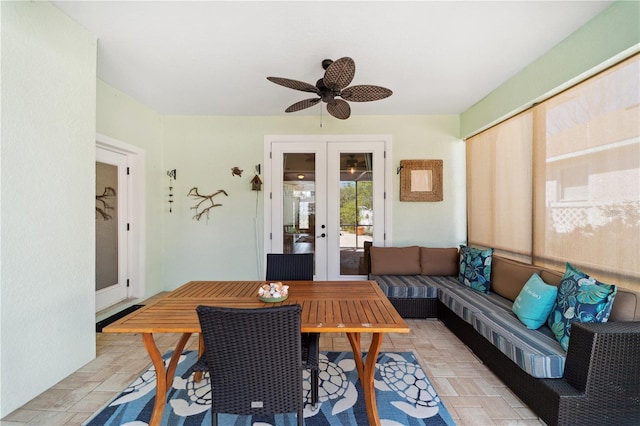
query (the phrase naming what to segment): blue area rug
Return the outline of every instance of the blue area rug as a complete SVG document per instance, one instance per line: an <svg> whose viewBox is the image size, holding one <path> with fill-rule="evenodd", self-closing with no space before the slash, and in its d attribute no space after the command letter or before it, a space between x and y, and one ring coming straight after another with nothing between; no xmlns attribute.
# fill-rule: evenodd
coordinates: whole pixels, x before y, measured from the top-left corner
<svg viewBox="0 0 640 426"><path fill-rule="evenodd" d="M389 426L456 425L452 419L423 370L411 352L381 353L378 357L375 377L376 399L382 425ZM330 425L345 425L359 426L368 424L362 389L351 352L323 352L320 356L320 378L319 401L315 408L307 404L304 411L304 423L309 426ZM181 357L163 416L162 425L173 426L211 426L210 401L210 386L207 376L199 383L193 382L193 374L187 381L179 376L196 361L197 353L193 351L185 351ZM88 426L118 425L139 426L147 425L152 413L155 395L155 370L151 367L101 410L84 424ZM287 426L296 424L296 414L285 414L265 416L239 416L222 414L218 416L220 425L247 426ZM303 379L305 401L310 391L309 373L305 370ZM171 352L164 354L165 364L169 362Z"/></svg>

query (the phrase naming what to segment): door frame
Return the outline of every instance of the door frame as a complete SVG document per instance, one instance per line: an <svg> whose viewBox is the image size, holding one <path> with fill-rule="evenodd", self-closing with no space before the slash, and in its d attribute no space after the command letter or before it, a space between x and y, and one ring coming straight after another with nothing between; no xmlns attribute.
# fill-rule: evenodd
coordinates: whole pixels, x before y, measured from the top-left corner
<svg viewBox="0 0 640 426"><path fill-rule="evenodd" d="M127 215L130 228L127 234L128 254L127 260L129 285L126 298L142 298L145 293L145 202L145 153L142 149L105 135L96 133L96 148L112 151L127 156L130 172L128 182L128 198L127 202L128 210ZM106 306L103 310L110 308Z"/></svg>
<svg viewBox="0 0 640 426"><path fill-rule="evenodd" d="M306 143L327 143L331 142L360 143L364 144L375 142L383 142L385 147L384 164L384 208L385 214L383 219L384 229L381 240L374 240L373 245L384 246L386 241L392 241L392 181L393 177L392 170L392 136L388 134L327 135L316 134L312 135L264 135L264 169L263 173L264 181L263 204L264 208L263 215L263 243L262 270L264 275L266 264L266 254L271 250L272 196L273 183L271 179L272 170L271 159L271 143L299 143L303 148Z"/></svg>

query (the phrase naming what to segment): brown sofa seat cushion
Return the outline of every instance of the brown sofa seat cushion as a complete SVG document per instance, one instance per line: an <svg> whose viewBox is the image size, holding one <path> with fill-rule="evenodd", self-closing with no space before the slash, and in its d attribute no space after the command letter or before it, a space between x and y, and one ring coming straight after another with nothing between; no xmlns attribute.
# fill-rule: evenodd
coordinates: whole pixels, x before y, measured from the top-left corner
<svg viewBox="0 0 640 426"><path fill-rule="evenodd" d="M420 257L421 275L442 276L458 276L459 258L458 248L436 248L420 247Z"/></svg>
<svg viewBox="0 0 640 426"><path fill-rule="evenodd" d="M418 275L421 273L420 260L420 250L419 246L400 247L378 247L372 246L370 250L371 260L371 273L374 275Z"/></svg>
<svg viewBox="0 0 640 426"><path fill-rule="evenodd" d="M618 287L618 290L613 303L609 319L609 321L640 321L640 292L636 292Z"/></svg>
<svg viewBox="0 0 640 426"><path fill-rule="evenodd" d="M491 291L512 301L516 299L525 284L531 277L535 273L541 274L541 268L494 255L492 261L491 286ZM542 279L549 284L554 284L546 281L542 275L541 276Z"/></svg>

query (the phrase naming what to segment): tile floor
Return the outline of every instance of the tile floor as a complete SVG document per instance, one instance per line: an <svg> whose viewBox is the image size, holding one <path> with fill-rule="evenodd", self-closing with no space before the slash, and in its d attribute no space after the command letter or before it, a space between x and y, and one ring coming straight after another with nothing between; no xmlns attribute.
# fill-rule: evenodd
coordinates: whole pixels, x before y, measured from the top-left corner
<svg viewBox="0 0 640 426"><path fill-rule="evenodd" d="M498 379L438 320L407 320L411 330L411 334L390 334L385 336L382 351L413 351L419 360L458 425L545 425L541 420L510 392L508 388ZM123 389L151 364L142 343L140 335L114 335L97 333L97 358L0 421L0 426L19 425L27 424L44 426L65 425L79 425ZM321 350L350 351L349 342L343 334L328 334L321 337ZM179 336L172 334L156 335L159 349L163 352L173 347ZM197 339L193 336L187 345L188 349L197 349ZM363 336L363 345L369 345L367 337Z"/></svg>

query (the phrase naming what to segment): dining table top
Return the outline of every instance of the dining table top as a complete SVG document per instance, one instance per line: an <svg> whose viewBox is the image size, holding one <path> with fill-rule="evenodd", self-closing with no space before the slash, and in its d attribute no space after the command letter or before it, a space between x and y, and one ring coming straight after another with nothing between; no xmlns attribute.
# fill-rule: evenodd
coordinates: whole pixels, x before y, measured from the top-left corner
<svg viewBox="0 0 640 426"><path fill-rule="evenodd" d="M151 303L103 328L104 333L200 333L200 327L195 307L201 305L240 308L256 308L296 304L301 305L301 332L340 332L409 333L410 329L375 282L367 281L282 281L289 286L288 298L281 302L272 303L261 301L258 295L258 288L269 281L191 281Z"/></svg>

